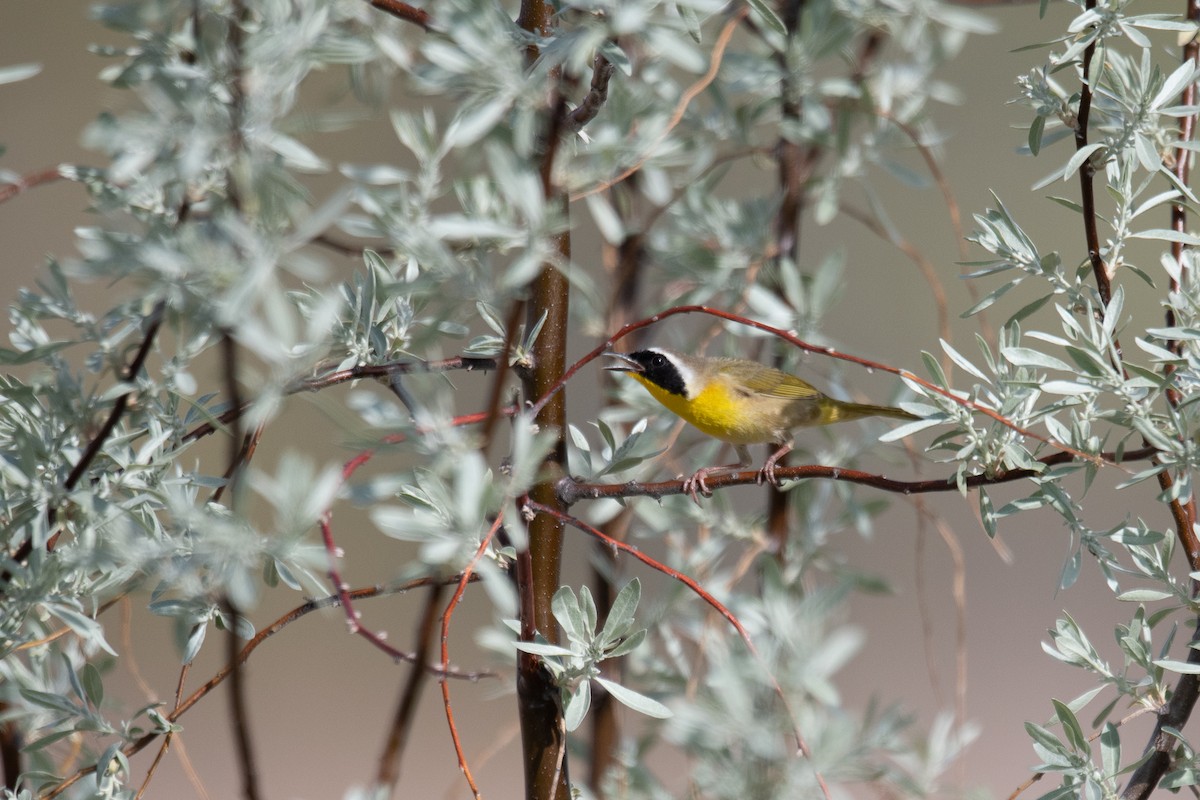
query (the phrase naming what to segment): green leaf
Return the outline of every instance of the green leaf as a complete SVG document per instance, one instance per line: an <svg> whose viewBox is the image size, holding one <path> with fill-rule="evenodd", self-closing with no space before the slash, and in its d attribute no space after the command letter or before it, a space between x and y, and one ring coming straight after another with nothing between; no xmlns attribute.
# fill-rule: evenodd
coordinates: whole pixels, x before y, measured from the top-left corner
<svg viewBox="0 0 1200 800"><path fill-rule="evenodd" d="M91 662L84 664L80 674L81 681L87 697L93 708L99 709L104 697L104 692L101 673Z"/></svg>
<svg viewBox="0 0 1200 800"><path fill-rule="evenodd" d="M922 351L921 356L928 372L931 376L933 383L943 389L948 388L948 383L947 378L938 360L930 353L926 351Z"/></svg>
<svg viewBox="0 0 1200 800"><path fill-rule="evenodd" d="M1167 242L1180 243L1189 246L1200 246L1200 236L1185 233L1168 229L1148 229L1128 234L1128 238L1137 239L1146 239Z"/></svg>
<svg viewBox="0 0 1200 800"><path fill-rule="evenodd" d="M879 436L879 441L884 442L890 442L906 438L923 430L942 424L943 420L934 418L930 419L924 419L911 422L890 430Z"/></svg>
<svg viewBox="0 0 1200 800"><path fill-rule="evenodd" d="M1007 347L1002 352L1003 357L1015 366L1025 366L1040 367L1067 372L1073 372L1070 366L1060 359L1030 348L1020 347Z"/></svg>
<svg viewBox="0 0 1200 800"><path fill-rule="evenodd" d="M42 707L67 714L73 717L83 716L83 710L61 695L23 688L20 691L21 696L29 702Z"/></svg>
<svg viewBox="0 0 1200 800"><path fill-rule="evenodd" d="M563 586L558 589L552 599L552 610L555 618L562 627L568 639L576 641L585 641L591 637L592 630L586 627L579 601L571 587Z"/></svg>
<svg viewBox="0 0 1200 800"><path fill-rule="evenodd" d="M1068 346L1066 350L1068 354L1080 369L1085 373L1092 376L1099 377L1106 375L1109 371L1109 366L1090 352L1075 346Z"/></svg>
<svg viewBox="0 0 1200 800"><path fill-rule="evenodd" d="M605 651L605 658L615 658L623 656L637 649L645 639L647 634L646 629L641 629L632 633L619 642L616 646Z"/></svg>
<svg viewBox="0 0 1200 800"><path fill-rule="evenodd" d="M590 707L591 694L590 683L586 681L581 681L574 691L567 697L564 703L564 723L567 730L572 731L578 728L585 717Z"/></svg>
<svg viewBox="0 0 1200 800"><path fill-rule="evenodd" d="M1082 562L1082 550L1076 549L1065 561L1060 574L1059 587L1060 590L1069 588L1074 585L1078 578L1081 570Z"/></svg>
<svg viewBox="0 0 1200 800"><path fill-rule="evenodd" d="M602 643L613 642L625 635L635 622L635 613L640 600L640 579L634 578L623 587L614 600L603 629L601 636Z"/></svg>
<svg viewBox="0 0 1200 800"><path fill-rule="evenodd" d="M1048 751L1065 756L1067 752L1062 742L1047 729L1040 725L1030 722L1026 722L1025 727L1026 731L1036 743Z"/></svg>
<svg viewBox="0 0 1200 800"><path fill-rule="evenodd" d="M40 73L42 69L42 65L35 63L25 63L0 67L0 85L24 80Z"/></svg>
<svg viewBox="0 0 1200 800"><path fill-rule="evenodd" d="M775 12L774 9L763 0L748 0L750 7L772 28L780 34L785 36L789 33L783 22Z"/></svg>
<svg viewBox="0 0 1200 800"><path fill-rule="evenodd" d="M581 612L583 616L582 627L583 634L590 639L594 637L595 631L598 624L598 612L590 590L588 586L584 585L580 590L579 596Z"/></svg>
<svg viewBox="0 0 1200 800"><path fill-rule="evenodd" d="M1031 154L1036 157L1040 151L1041 143L1045 125L1045 117L1038 115L1035 118L1029 129L1027 140Z"/></svg>
<svg viewBox="0 0 1200 800"><path fill-rule="evenodd" d="M1061 178L1065 180L1070 178L1092 155L1105 148L1107 146L1102 142L1094 142L1076 150L1068 161L1062 172Z"/></svg>
<svg viewBox="0 0 1200 800"><path fill-rule="evenodd" d="M1106 776L1116 776L1120 771L1120 756L1121 752L1119 731L1113 723L1107 722L1100 737L1100 744L1103 768Z"/></svg>
<svg viewBox="0 0 1200 800"><path fill-rule="evenodd" d="M44 603L44 607L52 614L60 619L79 636L86 641L103 649L111 655L117 655L104 638L102 626L95 620L73 609L59 603Z"/></svg>
<svg viewBox="0 0 1200 800"><path fill-rule="evenodd" d="M1148 589L1136 589L1121 593L1116 598L1121 601L1145 603L1143 602L1153 602L1168 599L1174 596L1172 593L1160 590Z"/></svg>
<svg viewBox="0 0 1200 800"><path fill-rule="evenodd" d="M670 718L674 713L667 707L661 703L626 687L607 679L596 677L596 681L605 688L612 697L631 709L648 716L656 718Z"/></svg>
<svg viewBox="0 0 1200 800"><path fill-rule="evenodd" d="M1063 728L1069 743L1077 752L1085 752L1089 750L1087 738L1082 729L1074 712L1065 704L1060 701L1052 699L1056 716Z"/></svg>
<svg viewBox="0 0 1200 800"><path fill-rule="evenodd" d="M21 748L22 752L32 752L46 747L68 736L76 735L77 731L72 729L53 732L28 744Z"/></svg>
<svg viewBox="0 0 1200 800"><path fill-rule="evenodd" d="M989 380L983 372L962 355L945 340L939 340L944 351L954 364L969 374L982 381L989 382Z"/></svg>
<svg viewBox="0 0 1200 800"><path fill-rule="evenodd" d="M571 657L575 655L574 651L559 645L541 642L526 642L518 641L513 644L520 651L539 656L558 657Z"/></svg>
<svg viewBox="0 0 1200 800"><path fill-rule="evenodd" d="M129 764L122 750L123 742L115 740L103 752L96 763L95 781L98 787L103 787L103 783L111 772L129 773Z"/></svg>
<svg viewBox="0 0 1200 800"><path fill-rule="evenodd" d="M982 523L989 538L994 538L997 531L997 518L992 501L989 494L982 488L979 489L979 504Z"/></svg>
<svg viewBox="0 0 1200 800"><path fill-rule="evenodd" d="M960 317L966 319L988 308L1001 298L1005 294L1017 285L1019 281L1015 280L1004 284L998 287L968 309L960 314Z"/></svg>

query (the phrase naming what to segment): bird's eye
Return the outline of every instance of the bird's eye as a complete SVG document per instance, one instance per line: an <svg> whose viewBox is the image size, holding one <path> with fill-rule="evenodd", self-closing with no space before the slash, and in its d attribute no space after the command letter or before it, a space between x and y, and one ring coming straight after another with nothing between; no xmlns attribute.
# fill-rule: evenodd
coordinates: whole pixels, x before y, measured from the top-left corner
<svg viewBox="0 0 1200 800"><path fill-rule="evenodd" d="M652 366L657 367L662 367L666 365L667 361L665 357L660 354L656 354L651 360Z"/></svg>

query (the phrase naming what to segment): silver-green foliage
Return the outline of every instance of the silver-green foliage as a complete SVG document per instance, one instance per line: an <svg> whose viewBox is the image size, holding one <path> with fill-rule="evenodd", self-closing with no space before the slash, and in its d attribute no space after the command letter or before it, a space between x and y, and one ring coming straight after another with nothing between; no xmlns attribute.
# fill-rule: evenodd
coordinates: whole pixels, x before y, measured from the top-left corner
<svg viewBox="0 0 1200 800"><path fill-rule="evenodd" d="M1175 159L1195 149L1191 143L1178 144L1180 120L1196 112L1181 97L1200 75L1191 62L1173 63L1163 54L1163 34L1195 36L1197 25L1177 17L1139 13L1135 3L1078 4L1078 15L1051 47L1045 63L1019 78L1020 101L1034 113L1027 142L1032 153L1056 164L1035 190L1061 184L1069 199L1053 198L1076 216L1052 234L1031 232L1035 213L1010 199L978 216L974 241L992 256L973 276L1002 278L969 313L1005 308L1001 300L1020 284L1033 284L1033 300L1010 309L996 349L980 342L981 358L973 360L946 345L946 352L976 383L968 397L1051 442L1052 446L973 414L914 383L948 427L936 441L963 475L1025 469L1035 472L1029 494L995 509L988 489L979 490L983 525L992 533L1002 519L1041 508L1053 509L1065 522L1071 543L1060 579L1063 589L1074 583L1090 560L1119 599L1136 605L1131 622L1115 626L1116 667L1069 615L1058 621L1045 650L1057 659L1091 673L1097 685L1067 704L1056 701L1048 723L1027 725L1042 770L1060 779L1043 797L1115 797L1141 756L1142 741L1124 742L1118 719L1130 706L1157 711L1183 674L1197 671L1180 653L1175 626L1192 627L1197 608L1187 577L1172 556L1178 534L1163 504L1192 498L1196 457L1195 310L1198 298L1192 251L1172 256L1172 244L1195 245L1195 236L1168 228L1169 204L1195 205L1194 192L1174 175ZM1085 511L1085 493L1114 468L1080 458L1054 467L1036 461L1059 446L1090 455L1155 448L1154 460L1131 465L1115 489L1133 495L1133 486L1166 473L1157 496L1128 502L1122 519L1098 519ZM1094 174L1099 256L1113 285L1110 299L1103 299L1087 250L1085 206L1078 200L1079 172ZM1173 729L1172 769L1160 785L1176 788L1196 782L1195 755L1182 733ZM1155 287L1176 324L1164 327L1160 311L1135 308L1122 284L1134 277ZM1084 82L1092 90L1086 145L1076 145ZM1103 703L1087 717L1099 738L1095 747L1079 714L1098 697ZM949 383L929 357L934 383L949 389ZM1083 75L1084 54L1095 45L1089 72Z"/></svg>
<svg viewBox="0 0 1200 800"><path fill-rule="evenodd" d="M439 1L428 32L387 17L360 0L135 0L95 8L95 17L122 36L123 46L99 49L105 82L129 94L123 112L102 114L84 135L105 166L64 165L60 173L86 191L98 221L77 234L78 259L50 262L38 285L13 301L0 407L0 516L8 555L29 543L27 559L8 559L0 613L0 695L31 742L32 768L54 771L53 744L79 731L99 776L80 795L132 796L119 746L171 726L159 709L124 709L103 700L101 662L113 649L101 605L128 592L174 623L182 661L194 659L213 626L247 636L258 599L281 584L298 594L329 594L317 520L338 502L361 502L383 534L418 544L410 562L382 571L378 580L461 571L501 517L513 549L494 541L481 563L498 630L516 607L501 569L526 542L517 500L535 480L551 439L522 414L505 430L507 458L490 464L455 415L481 410L486 393L471 376L406 375L391 393L359 385L342 401L320 399L336 437L374 448L384 430L404 439L386 465L344 487L338 458L306 452L252 467L219 495L228 458L205 451L189 433L211 424L227 437L229 402L218 343L230 336L243 357L236 378L248 403L239 429L269 431L308 381L341 369L472 352L526 365L541 322L513 334L514 352L503 354L505 312L546 261L572 280L574 323L600 334L608 302L593 253L561 258L554 235L590 225L611 244L639 234L655 267L644 282L648 309L672 300L733 307L743 297L764 320L817 337L839 287L843 253L813 255L811 270L783 258L770 286L745 289L772 242L777 191L729 192L722 181L739 161L772 152L782 139L826 154L809 187L816 221L832 221L851 188L868 191L882 172L914 183L907 130L931 133L935 104L957 98L935 70L985 24L977 16L939 2L807 2L795 36L767 3L752 3L753 35L735 39L704 96L682 106L685 91L708 69L724 3L702 0L557 3L557 29L542 38L516 28L512 8L485 0ZM637 537L663 545L666 561L704 583L740 618L763 654L757 661L698 598L665 580L635 633L640 582L629 582L603 625L587 590L560 589L553 606L566 643L520 645L545 657L564 692L569 728L583 720L593 680L636 711L676 715L625 742L620 760L629 796L661 796L665 790L641 756L657 740L673 743L705 766L690 777L707 797L811 796L818 770L833 782L875 781L909 797L937 792L942 771L969 737L946 722L906 740L899 711L856 717L844 708L832 676L857 647L858 634L838 622L847 593L878 584L839 565L828 549L839 530L868 527L878 504L837 483L794 490L802 531L787 569L765 573L761 592L744 591L741 550L762 540L761 527L717 500L700 510L682 498L632 503ZM1043 422L1054 437L1091 453L1101 446L1092 424L1112 420L1168 443L1172 470L1192 464L1190 410L1156 411L1150 397L1195 383L1192 281L1172 297L1180 327L1142 336L1158 367L1127 381L1110 368L1119 310L1103 326L1092 323L1093 292L1037 249L1005 210L984 224L999 241L992 270L1044 276L1064 304L1060 342L1009 328L973 395L1025 426ZM1101 148L1093 149L1129 209L1113 216L1118 245L1154 233L1131 223L1166 200L1135 179L1179 109L1170 104L1192 74L1157 78L1144 64L1112 61ZM601 115L557 145L553 182L578 193L637 165L636 197L597 194L571 212L544 201L539 165L549 96L583 90L597 52L618 67ZM930 395L960 476L1034 463L1026 440L998 424L978 430L961 407ZM616 424L642 415L632 394L628 408L605 411L599 451L574 424L575 470L593 477L644 470L667 428L665 419L620 435ZM322 138L381 110L388 97L383 147L352 162L331 163ZM1047 410L1029 379L1036 370L1070 365L1052 352L1034 356L1028 338L1068 352L1080 390ZM1094 531L1075 520L1079 546L1157 546L1153 536ZM324 236L368 245L354 271L333 264L314 243ZM844 59L875 31L889 42L861 77L851 81ZM65 487L116 402L129 406L79 479ZM850 465L866 445L847 434L816 453L825 462ZM1047 470L1029 503L1076 509ZM1069 113L1071 99L1038 85L1039 118ZM363 105L352 112L320 105L331 84ZM99 312L81 287L112 286L120 299ZM788 735L799 724L816 760L797 759ZM596 675L597 663L621 655L621 683ZM152 347L144 368L129 376L125 368L148 336ZM769 675L783 688L796 717L780 710ZM1104 411L1096 397L1115 390L1124 404ZM43 643L61 625L74 635ZM708 537L681 536L703 523ZM612 517L611 506L579 516Z"/></svg>

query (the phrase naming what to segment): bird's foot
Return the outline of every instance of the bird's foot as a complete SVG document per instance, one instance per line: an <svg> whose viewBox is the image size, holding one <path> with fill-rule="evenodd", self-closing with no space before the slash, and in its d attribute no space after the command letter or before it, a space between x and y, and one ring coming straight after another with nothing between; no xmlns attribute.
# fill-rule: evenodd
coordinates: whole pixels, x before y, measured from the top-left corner
<svg viewBox="0 0 1200 800"><path fill-rule="evenodd" d="M757 485L761 485L767 483L777 488L781 487L781 481L775 473L774 465L769 462L760 469L756 475L755 481Z"/></svg>
<svg viewBox="0 0 1200 800"><path fill-rule="evenodd" d="M711 497L713 493L706 483L706 478L710 475L719 472L723 468L715 468L710 467L698 469L692 476L683 481L683 492L690 496L694 503L700 505L698 493L706 497Z"/></svg>
<svg viewBox="0 0 1200 800"><path fill-rule="evenodd" d="M775 472L779 461L791 451L792 447L788 444L781 447L769 457L762 468L758 473L756 477L756 483L760 485L766 482L777 488L781 488L782 482Z"/></svg>

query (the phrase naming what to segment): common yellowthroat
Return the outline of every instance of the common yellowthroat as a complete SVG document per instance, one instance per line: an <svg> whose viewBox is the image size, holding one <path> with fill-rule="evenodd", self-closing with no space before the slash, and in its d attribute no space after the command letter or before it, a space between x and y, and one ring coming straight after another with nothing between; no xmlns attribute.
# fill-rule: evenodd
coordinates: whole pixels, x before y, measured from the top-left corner
<svg viewBox="0 0 1200 800"><path fill-rule="evenodd" d="M752 462L746 445L771 442L780 445L759 471L758 482L767 481L779 486L775 473L776 463L793 448L791 433L796 428L823 425L870 416L883 416L914 421L919 418L898 408L841 401L826 396L796 376L749 360L685 355L661 348L652 348L627 354L611 352L605 354L624 362L606 369L627 373L644 386L662 405L704 433L734 445L739 459L738 463L700 469L684 482L684 489L695 501L697 491L710 496L706 477L742 470Z"/></svg>

